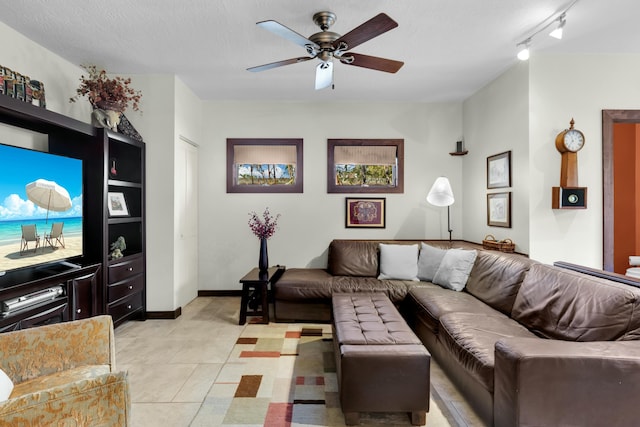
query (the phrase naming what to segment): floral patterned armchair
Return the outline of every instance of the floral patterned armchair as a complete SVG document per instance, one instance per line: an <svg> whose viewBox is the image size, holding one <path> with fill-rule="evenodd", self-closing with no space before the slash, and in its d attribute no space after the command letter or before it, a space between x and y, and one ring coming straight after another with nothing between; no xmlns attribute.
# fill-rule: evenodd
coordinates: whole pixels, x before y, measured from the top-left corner
<svg viewBox="0 0 640 427"><path fill-rule="evenodd" d="M0 402L0 425L25 426L73 425L78 426L128 426L130 421L130 395L126 372L116 372L115 359L115 341L111 316L98 316L86 319L44 326L0 334L0 367L14 383L14 388L8 400Z"/></svg>

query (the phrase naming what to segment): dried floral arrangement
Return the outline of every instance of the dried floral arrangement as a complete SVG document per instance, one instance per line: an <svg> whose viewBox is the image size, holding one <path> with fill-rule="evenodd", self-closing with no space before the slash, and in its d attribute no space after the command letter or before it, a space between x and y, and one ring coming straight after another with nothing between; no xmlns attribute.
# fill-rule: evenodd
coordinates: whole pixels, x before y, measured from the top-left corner
<svg viewBox="0 0 640 427"><path fill-rule="evenodd" d="M249 213L250 217L248 223L251 230L257 238L263 239L267 239L273 236L277 228L277 222L281 215L279 213L275 216L271 215L268 207L267 207L260 218L257 213L253 211Z"/></svg>
<svg viewBox="0 0 640 427"><path fill-rule="evenodd" d="M132 110L139 111L139 103L142 96L141 92L137 91L130 87L131 79L118 76L109 79L105 70L100 70L94 65L81 65L87 71L88 76L82 75L80 78L80 86L76 89L77 95L70 98L69 102L75 102L80 96L87 96L92 106L100 108L106 103L111 104L108 109L123 111L131 104Z"/></svg>

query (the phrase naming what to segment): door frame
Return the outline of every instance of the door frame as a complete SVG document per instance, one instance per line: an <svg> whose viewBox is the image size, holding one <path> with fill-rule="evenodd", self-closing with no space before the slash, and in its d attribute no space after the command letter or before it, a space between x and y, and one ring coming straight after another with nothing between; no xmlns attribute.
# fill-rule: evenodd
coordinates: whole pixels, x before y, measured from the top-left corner
<svg viewBox="0 0 640 427"><path fill-rule="evenodd" d="M614 268L614 173L614 125L617 123L640 123L640 110L602 110L602 159L603 163L602 167L603 171L603 270L613 272Z"/></svg>

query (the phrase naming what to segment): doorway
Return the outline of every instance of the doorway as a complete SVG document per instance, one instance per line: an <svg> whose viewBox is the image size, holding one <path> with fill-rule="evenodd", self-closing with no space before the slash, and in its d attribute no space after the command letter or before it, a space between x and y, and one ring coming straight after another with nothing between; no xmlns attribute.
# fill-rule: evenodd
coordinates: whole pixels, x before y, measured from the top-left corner
<svg viewBox="0 0 640 427"><path fill-rule="evenodd" d="M623 274L629 266L628 256L640 254L640 187L640 110L602 110L603 153L603 270Z"/></svg>
<svg viewBox="0 0 640 427"><path fill-rule="evenodd" d="M196 297L198 292L198 196L198 145L181 135L177 145L175 163L175 222L177 231L174 250L175 268L175 288L174 292L177 306L184 306Z"/></svg>

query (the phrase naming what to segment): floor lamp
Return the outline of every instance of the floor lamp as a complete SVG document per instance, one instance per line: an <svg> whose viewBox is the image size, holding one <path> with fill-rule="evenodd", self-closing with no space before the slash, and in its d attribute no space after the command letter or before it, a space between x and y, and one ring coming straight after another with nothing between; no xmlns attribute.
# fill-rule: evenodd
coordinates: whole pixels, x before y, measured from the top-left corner
<svg viewBox="0 0 640 427"><path fill-rule="evenodd" d="M451 186L447 177L438 177L434 183L426 198L429 203L435 206L442 207L447 206L447 214L449 238L450 242L452 241L452 232L450 220L450 207L455 201Z"/></svg>

